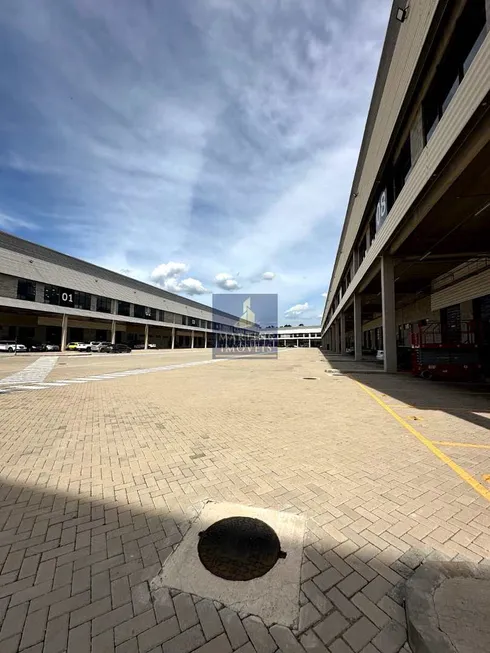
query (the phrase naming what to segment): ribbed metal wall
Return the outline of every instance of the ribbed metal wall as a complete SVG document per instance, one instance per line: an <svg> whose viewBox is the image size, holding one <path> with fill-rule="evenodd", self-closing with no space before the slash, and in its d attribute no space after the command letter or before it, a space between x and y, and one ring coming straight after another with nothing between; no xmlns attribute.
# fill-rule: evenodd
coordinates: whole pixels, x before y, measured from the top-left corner
<svg viewBox="0 0 490 653"><path fill-rule="evenodd" d="M455 304L459 304L465 301L475 299L490 294L490 268L481 273L473 276L437 292L433 293L431 297L431 309L435 311Z"/></svg>

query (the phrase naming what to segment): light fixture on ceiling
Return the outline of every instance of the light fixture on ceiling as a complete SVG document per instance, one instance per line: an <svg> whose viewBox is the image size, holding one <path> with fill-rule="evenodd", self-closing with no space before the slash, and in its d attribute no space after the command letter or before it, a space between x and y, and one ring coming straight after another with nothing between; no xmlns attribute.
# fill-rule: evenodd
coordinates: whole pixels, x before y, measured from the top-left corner
<svg viewBox="0 0 490 653"><path fill-rule="evenodd" d="M398 7L396 13L396 18L400 23L404 22L407 16L408 11L408 7L402 8L403 7Z"/></svg>

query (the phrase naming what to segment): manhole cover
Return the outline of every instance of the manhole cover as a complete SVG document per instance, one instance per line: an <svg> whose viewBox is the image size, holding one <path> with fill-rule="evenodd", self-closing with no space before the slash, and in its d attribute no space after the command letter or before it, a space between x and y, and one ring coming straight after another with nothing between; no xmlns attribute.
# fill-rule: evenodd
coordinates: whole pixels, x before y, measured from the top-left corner
<svg viewBox="0 0 490 653"><path fill-rule="evenodd" d="M279 538L273 529L263 521L254 518L242 517L230 517L216 522L205 531L199 533L198 553L200 560L206 569L213 574L226 580L245 581L265 575L275 564L279 558L285 558L287 554L281 551Z"/></svg>

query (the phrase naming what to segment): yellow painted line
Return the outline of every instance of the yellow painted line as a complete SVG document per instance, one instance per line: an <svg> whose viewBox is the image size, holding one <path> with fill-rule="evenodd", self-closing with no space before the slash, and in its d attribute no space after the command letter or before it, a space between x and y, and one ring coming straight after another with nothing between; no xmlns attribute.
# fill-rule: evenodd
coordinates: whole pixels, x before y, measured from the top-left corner
<svg viewBox="0 0 490 653"><path fill-rule="evenodd" d="M465 447L471 448L490 449L490 445L478 444L464 443L454 442L436 441L432 441L432 443L438 445L442 446Z"/></svg>
<svg viewBox="0 0 490 653"><path fill-rule="evenodd" d="M447 465L467 483L477 492L490 502L490 492L465 470L456 463L439 449L428 439L414 428L400 416L388 405L365 385L354 379L357 384L372 398L394 418L432 452L436 456Z"/></svg>

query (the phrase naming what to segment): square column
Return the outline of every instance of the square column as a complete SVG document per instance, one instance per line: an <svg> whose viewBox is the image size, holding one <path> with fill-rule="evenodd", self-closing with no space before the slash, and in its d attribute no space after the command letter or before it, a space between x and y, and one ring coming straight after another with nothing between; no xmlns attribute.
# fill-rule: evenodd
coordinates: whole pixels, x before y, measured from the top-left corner
<svg viewBox="0 0 490 653"><path fill-rule="evenodd" d="M172 327L171 347L171 349L174 349L175 347L175 327Z"/></svg>
<svg viewBox="0 0 490 653"><path fill-rule="evenodd" d="M204 333L204 347L207 348L208 344L207 346L208 338L208 333L206 330Z"/></svg>
<svg viewBox="0 0 490 653"><path fill-rule="evenodd" d="M346 332L345 313L341 311L340 318L340 350L341 354L345 354L346 352Z"/></svg>
<svg viewBox="0 0 490 653"><path fill-rule="evenodd" d="M144 338L145 336L144 345L144 349L146 350L148 349L149 331L149 325L147 324L145 324L145 333Z"/></svg>
<svg viewBox="0 0 490 653"><path fill-rule="evenodd" d="M395 303L395 293L394 268L393 259L388 256L383 256L381 262L382 313L383 339L384 363L384 371L390 373L395 373L397 370L397 353L396 330Z"/></svg>
<svg viewBox="0 0 490 653"><path fill-rule="evenodd" d="M111 326L111 343L114 344L115 344L116 338L116 322L117 321L113 320Z"/></svg>
<svg viewBox="0 0 490 653"><path fill-rule="evenodd" d="M60 349L62 352L66 350L67 339L68 331L68 316L65 314L63 314L62 319L62 326L61 343Z"/></svg>
<svg viewBox="0 0 490 653"><path fill-rule="evenodd" d="M192 329L191 334L191 348L194 348L194 332Z"/></svg>
<svg viewBox="0 0 490 653"><path fill-rule="evenodd" d="M361 296L357 292L354 296L354 339L355 357L355 361L362 361L362 303Z"/></svg>

